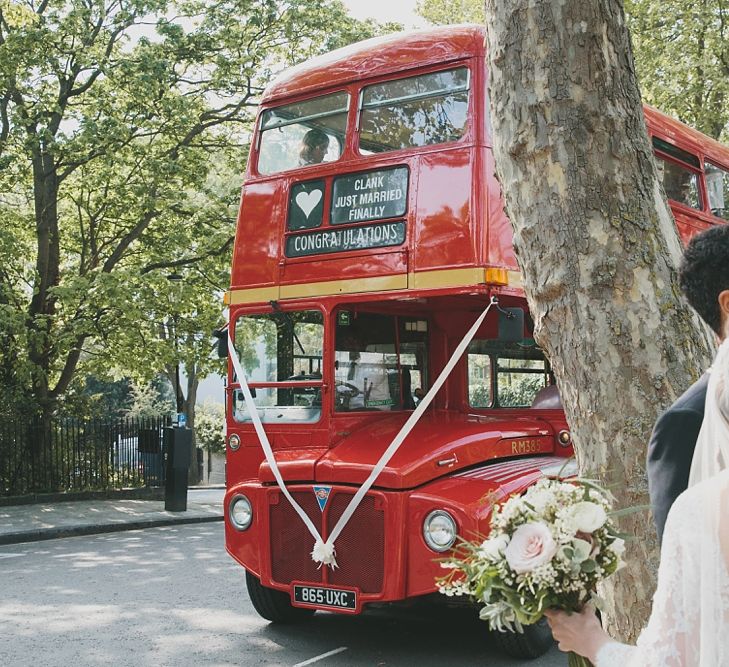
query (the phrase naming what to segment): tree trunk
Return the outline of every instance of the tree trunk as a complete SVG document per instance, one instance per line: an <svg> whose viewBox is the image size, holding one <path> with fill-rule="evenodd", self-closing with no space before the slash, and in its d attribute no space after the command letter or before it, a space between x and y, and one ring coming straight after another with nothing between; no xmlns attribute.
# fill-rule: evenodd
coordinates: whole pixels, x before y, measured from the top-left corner
<svg viewBox="0 0 729 667"><path fill-rule="evenodd" d="M646 447L654 420L710 364L711 337L680 297L675 270L681 251L675 226L658 181L645 126L622 4L617 0L486 0L494 157L515 237L515 245L538 341L553 364L572 430L581 472L596 476L615 493L621 507L647 504ZM637 537L625 552L628 565L606 588L611 633L625 640L634 640L646 622L654 586L659 547L648 511L621 519L621 530Z"/></svg>
<svg viewBox="0 0 729 667"><path fill-rule="evenodd" d="M38 140L33 152L32 162L34 186L34 206L37 242L36 261L36 272L33 293L28 314L29 344L29 358L34 365L33 374L33 393L44 421L50 418L56 404L56 397L52 395L50 387L50 372L52 353L52 335L51 331L56 301L50 290L59 284L60 240L58 222L58 177L52 155L46 149L42 140Z"/></svg>

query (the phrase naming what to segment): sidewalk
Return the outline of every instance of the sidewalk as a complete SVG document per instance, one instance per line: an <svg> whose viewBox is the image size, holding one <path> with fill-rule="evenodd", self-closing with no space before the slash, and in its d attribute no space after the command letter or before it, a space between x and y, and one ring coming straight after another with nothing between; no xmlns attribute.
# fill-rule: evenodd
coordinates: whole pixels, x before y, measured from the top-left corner
<svg viewBox="0 0 729 667"><path fill-rule="evenodd" d="M0 507L0 545L60 538L65 537L145 528L167 525L219 521L223 520L222 504L225 492L225 488L190 488L187 497L187 512L165 512L163 500L140 500L123 498L107 500L94 500L51 502Z"/></svg>

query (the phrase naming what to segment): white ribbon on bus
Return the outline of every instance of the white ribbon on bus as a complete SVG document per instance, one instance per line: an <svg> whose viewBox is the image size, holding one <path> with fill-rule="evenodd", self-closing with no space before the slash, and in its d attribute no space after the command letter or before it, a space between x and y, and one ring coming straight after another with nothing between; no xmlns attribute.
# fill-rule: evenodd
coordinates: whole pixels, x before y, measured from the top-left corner
<svg viewBox="0 0 729 667"><path fill-rule="evenodd" d="M419 420L465 351L493 305L497 304L497 299L493 296L489 304L463 338L436 380L412 413L374 467L366 480L355 494L325 542L308 515L294 499L286 487L275 459L273 451L264 429L230 334L231 328L229 323L228 332L230 357L255 429L265 456L280 490L288 500L311 534L315 541L314 547L311 553L312 558L320 567L324 564L337 568L334 543L381 472L397 451L414 426Z"/></svg>

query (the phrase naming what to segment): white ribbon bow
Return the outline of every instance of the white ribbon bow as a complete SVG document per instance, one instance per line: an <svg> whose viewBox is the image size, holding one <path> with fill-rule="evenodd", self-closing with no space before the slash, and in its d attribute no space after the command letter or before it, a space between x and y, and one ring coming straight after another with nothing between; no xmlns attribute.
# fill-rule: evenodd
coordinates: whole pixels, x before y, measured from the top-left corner
<svg viewBox="0 0 729 667"><path fill-rule="evenodd" d="M230 335L230 324L228 328L230 358L244 395L245 401L265 456L280 489L304 523L315 541L311 556L320 566L327 565L333 569L337 567L334 543L381 472L394 455L432 401L438 391L444 383L478 330L492 306L498 302L493 296L489 304L466 334L454 351L441 373L407 420L379 460L364 483L355 494L325 542L306 513L294 499L287 489L280 473L269 441L263 427Z"/></svg>

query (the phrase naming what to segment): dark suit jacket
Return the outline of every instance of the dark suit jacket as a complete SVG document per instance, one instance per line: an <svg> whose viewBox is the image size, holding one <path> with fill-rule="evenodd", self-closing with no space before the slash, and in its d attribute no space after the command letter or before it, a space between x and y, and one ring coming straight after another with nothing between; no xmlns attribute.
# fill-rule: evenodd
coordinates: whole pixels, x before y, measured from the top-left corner
<svg viewBox="0 0 729 667"><path fill-rule="evenodd" d="M687 488L692 457L703 418L709 374L705 374L690 387L656 422L648 447L647 470L652 510L659 540L661 540L668 512L675 499Z"/></svg>

